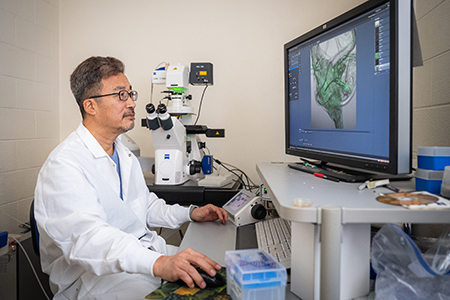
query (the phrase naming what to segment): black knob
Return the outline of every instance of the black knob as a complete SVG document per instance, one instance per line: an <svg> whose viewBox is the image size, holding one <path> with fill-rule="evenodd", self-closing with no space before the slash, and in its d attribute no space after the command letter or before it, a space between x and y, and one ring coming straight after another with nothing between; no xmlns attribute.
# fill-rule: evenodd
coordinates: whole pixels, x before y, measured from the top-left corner
<svg viewBox="0 0 450 300"><path fill-rule="evenodd" d="M266 214L266 208L261 204L257 204L253 206L251 210L251 215L254 219L261 220L265 218Z"/></svg>
<svg viewBox="0 0 450 300"><path fill-rule="evenodd" d="M155 174L155 164L153 164L152 167L152 174Z"/></svg>
<svg viewBox="0 0 450 300"><path fill-rule="evenodd" d="M155 112L155 107L152 103L148 103L145 108L146 108L147 113L150 114Z"/></svg>
<svg viewBox="0 0 450 300"><path fill-rule="evenodd" d="M193 160L190 164L189 167L189 174L192 175L196 174L201 172L201 162Z"/></svg>
<svg viewBox="0 0 450 300"><path fill-rule="evenodd" d="M161 104L158 105L158 107L157 111L159 114L163 114L167 112L167 110L166 105L161 103Z"/></svg>

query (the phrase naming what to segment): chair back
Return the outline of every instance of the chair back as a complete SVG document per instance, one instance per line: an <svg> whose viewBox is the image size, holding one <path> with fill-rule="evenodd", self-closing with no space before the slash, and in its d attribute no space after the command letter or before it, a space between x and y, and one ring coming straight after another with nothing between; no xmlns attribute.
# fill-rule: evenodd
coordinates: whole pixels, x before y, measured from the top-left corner
<svg viewBox="0 0 450 300"><path fill-rule="evenodd" d="M39 255L40 257L39 242L39 234L35 218L34 211L34 200L33 200L30 207L30 222L32 239L33 247L34 251L38 257Z"/></svg>

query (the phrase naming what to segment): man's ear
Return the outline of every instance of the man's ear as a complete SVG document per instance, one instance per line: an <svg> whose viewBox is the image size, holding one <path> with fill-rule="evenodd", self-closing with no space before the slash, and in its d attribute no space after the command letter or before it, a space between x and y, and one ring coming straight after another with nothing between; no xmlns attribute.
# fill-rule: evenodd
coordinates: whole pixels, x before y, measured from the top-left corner
<svg viewBox="0 0 450 300"><path fill-rule="evenodd" d="M86 113L86 114L91 115L95 115L95 114L97 107L96 103L94 99L88 98L90 99L86 99L83 103L83 106Z"/></svg>

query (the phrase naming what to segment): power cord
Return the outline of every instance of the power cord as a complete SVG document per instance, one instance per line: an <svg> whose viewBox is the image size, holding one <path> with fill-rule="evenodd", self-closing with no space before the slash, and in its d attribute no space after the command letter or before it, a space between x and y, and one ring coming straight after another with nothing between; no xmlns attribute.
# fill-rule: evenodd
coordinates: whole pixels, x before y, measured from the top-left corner
<svg viewBox="0 0 450 300"><path fill-rule="evenodd" d="M10 237L13 238L22 250L24 253L34 274L39 285L41 289L47 300L50 300L50 298L47 294L41 282L33 265L25 249L22 245L19 240L18 240L14 237Z"/></svg>
<svg viewBox="0 0 450 300"><path fill-rule="evenodd" d="M259 188L247 175L245 172L238 168L230 164L222 162L214 157L214 161L219 165L226 169L230 173L234 174L241 183L244 189L251 191L254 189ZM240 175L236 173L236 171L241 173ZM228 168L227 166L229 166L233 168L233 169ZM245 177L245 182L244 180L242 177Z"/></svg>
<svg viewBox="0 0 450 300"><path fill-rule="evenodd" d="M246 180L247 184L247 188L250 190L257 189L259 189L260 186L255 184L247 175L245 172L238 168L230 164L224 163L222 164L224 164L234 168L233 171L237 171L242 173L241 177L242 176L244 176Z"/></svg>
<svg viewBox="0 0 450 300"><path fill-rule="evenodd" d="M194 125L197 125L198 119L199 119L201 110L202 104L204 97L205 92L208 87L208 84L206 84L204 89L203 90L200 102L198 111L196 121L195 120Z"/></svg>

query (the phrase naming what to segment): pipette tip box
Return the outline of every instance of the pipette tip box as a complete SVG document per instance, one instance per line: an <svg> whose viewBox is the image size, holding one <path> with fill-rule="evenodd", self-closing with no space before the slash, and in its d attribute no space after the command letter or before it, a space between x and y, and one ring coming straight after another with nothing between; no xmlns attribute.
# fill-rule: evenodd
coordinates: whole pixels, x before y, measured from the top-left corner
<svg viewBox="0 0 450 300"><path fill-rule="evenodd" d="M423 169L417 168L415 176L415 183L416 187L415 187L417 191L427 191L436 194L440 194L444 171L439 171Z"/></svg>
<svg viewBox="0 0 450 300"><path fill-rule="evenodd" d="M226 251L225 256L225 260L227 268L227 293L231 296L233 300L276 300L285 298L285 294L287 278L286 268L279 263L273 256L263 250L255 249Z"/></svg>
<svg viewBox="0 0 450 300"><path fill-rule="evenodd" d="M417 156L417 160L418 168L432 170L444 170L445 166L450 166L450 147L418 147Z"/></svg>

